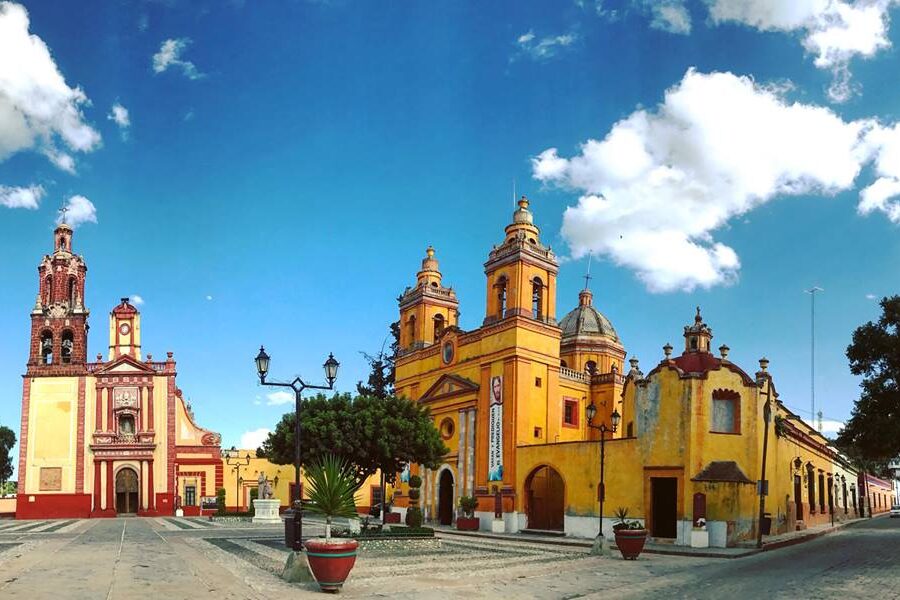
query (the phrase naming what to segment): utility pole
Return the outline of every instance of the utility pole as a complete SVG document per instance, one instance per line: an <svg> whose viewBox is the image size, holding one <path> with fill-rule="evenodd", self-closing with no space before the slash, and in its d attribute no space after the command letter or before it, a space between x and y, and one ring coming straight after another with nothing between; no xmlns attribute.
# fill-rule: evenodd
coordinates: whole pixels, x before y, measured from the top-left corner
<svg viewBox="0 0 900 600"><path fill-rule="evenodd" d="M815 286L805 292L811 295L811 403L810 418L813 422L815 428L815 419L816 415L815 404L815 303L816 293L825 291L822 287ZM821 431L821 424L819 428Z"/></svg>

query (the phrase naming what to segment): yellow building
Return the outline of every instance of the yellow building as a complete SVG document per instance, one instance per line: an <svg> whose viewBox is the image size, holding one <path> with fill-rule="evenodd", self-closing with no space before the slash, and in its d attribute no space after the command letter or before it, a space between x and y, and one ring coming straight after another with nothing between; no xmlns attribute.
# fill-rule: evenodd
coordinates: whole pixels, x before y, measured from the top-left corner
<svg viewBox="0 0 900 600"><path fill-rule="evenodd" d="M296 497L295 486L295 473L293 465L277 465L264 458L257 458L255 449L238 450L234 449L222 452L223 486L226 492L226 510L230 512L243 512L249 510L251 499L257 493L262 476L267 481L272 490L274 498L279 500L282 509L289 508L291 497ZM370 507L381 503L380 473L376 473L367 479L355 495L357 510L360 514L368 514ZM305 474L301 474L301 489L305 490L307 483ZM388 485L388 500L392 490Z"/></svg>
<svg viewBox="0 0 900 600"><path fill-rule="evenodd" d="M83 302L87 269L84 259L72 251L73 229L64 223L55 228L53 253L44 257L39 266L39 290L31 315L30 355L23 381L23 390L16 518L32 518L113 516L123 513L146 515L170 515L181 504L186 512L197 511L203 496L215 496L215 488L221 485L220 435L197 426L176 382L176 364L170 351L164 361L153 361L151 355L142 356L140 312L124 298L110 313L108 356L98 354L95 363L87 360L88 311Z"/></svg>
<svg viewBox="0 0 900 600"><path fill-rule="evenodd" d="M415 284L400 297L401 350L396 360L396 387L399 393L429 407L449 451L439 469L410 468L423 478L421 502L427 520L451 525L460 495L475 495L482 529L494 529L495 493L500 492L504 531L557 530L573 536L594 537L599 529L600 433L585 422L585 408L592 403L598 411L593 424L610 426L614 409L622 416L618 430L607 434L603 530L611 535L616 508L627 507L630 517L642 520L655 538L689 545L693 527L703 525L713 546L727 546L756 535L759 504L756 481L760 478L764 432L763 409L768 397L772 407L768 444L769 494L765 503L775 532L821 523L825 518L853 516L856 473L823 437L782 406L764 358L753 377L728 359L729 347L721 346L717 357L711 352L712 331L697 311L693 322L684 328L684 350L676 358L667 344L663 358L645 377L632 357L627 374L622 367L626 353L612 324L594 308L590 290L580 292L578 305L557 324L555 307L558 264L551 250L542 244L524 196L502 241L492 249L485 265L487 298L484 324L471 332L458 328L458 300L453 289L445 288L433 248L428 249ZM800 510L795 481L798 457L809 476L799 475L803 486L813 478L818 494L815 512ZM407 504L408 485L398 489L399 507Z"/></svg>

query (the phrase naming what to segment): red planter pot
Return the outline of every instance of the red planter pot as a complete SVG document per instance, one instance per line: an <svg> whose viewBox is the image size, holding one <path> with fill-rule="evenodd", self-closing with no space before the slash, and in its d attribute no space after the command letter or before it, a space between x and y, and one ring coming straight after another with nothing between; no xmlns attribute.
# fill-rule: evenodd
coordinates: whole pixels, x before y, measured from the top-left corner
<svg viewBox="0 0 900 600"><path fill-rule="evenodd" d="M333 539L328 543L322 538L308 540L305 544L309 566L322 591L339 591L355 563L359 544L356 540L348 539Z"/></svg>
<svg viewBox="0 0 900 600"><path fill-rule="evenodd" d="M615 536L616 544L624 559L629 560L635 560L643 550L648 532L646 529L634 530L619 529L621 530L615 530Z"/></svg>
<svg viewBox="0 0 900 600"><path fill-rule="evenodd" d="M480 523L480 519L476 517L466 518L468 517L457 517L456 525L458 530L465 531L478 531Z"/></svg>
<svg viewBox="0 0 900 600"><path fill-rule="evenodd" d="M387 524L400 524L400 517L401 517L400 513L395 513L391 512L391 513L385 513L383 522Z"/></svg>

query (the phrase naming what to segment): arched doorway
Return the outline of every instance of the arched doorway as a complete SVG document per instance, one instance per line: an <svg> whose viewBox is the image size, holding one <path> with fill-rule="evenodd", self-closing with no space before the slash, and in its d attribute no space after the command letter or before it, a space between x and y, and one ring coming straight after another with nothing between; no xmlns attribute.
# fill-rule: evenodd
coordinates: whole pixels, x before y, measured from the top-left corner
<svg viewBox="0 0 900 600"><path fill-rule="evenodd" d="M529 529L550 530L564 531L565 493L565 486L562 478L556 470L548 466L542 466L534 470L526 480L525 486L526 500L526 511Z"/></svg>
<svg viewBox="0 0 900 600"><path fill-rule="evenodd" d="M115 478L116 510L117 514L130 514L137 513L138 509L139 495L138 474L132 469L127 467L120 469Z"/></svg>
<svg viewBox="0 0 900 600"><path fill-rule="evenodd" d="M438 502L438 516L440 525L452 525L453 515L454 482L452 472L448 469L444 469L441 474L439 479Z"/></svg>

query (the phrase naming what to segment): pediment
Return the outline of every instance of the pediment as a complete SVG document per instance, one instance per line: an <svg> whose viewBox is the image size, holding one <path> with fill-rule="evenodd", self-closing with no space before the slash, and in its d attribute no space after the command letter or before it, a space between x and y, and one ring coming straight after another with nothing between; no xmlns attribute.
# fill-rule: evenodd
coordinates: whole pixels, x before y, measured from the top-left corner
<svg viewBox="0 0 900 600"><path fill-rule="evenodd" d="M480 387L477 383L458 375L448 374L440 377L420 398L419 402L433 402L444 398L453 397L469 393L476 393Z"/></svg>
<svg viewBox="0 0 900 600"><path fill-rule="evenodd" d="M97 375L111 374L130 373L153 374L154 370L152 368L129 355L122 355L111 361L96 371Z"/></svg>

